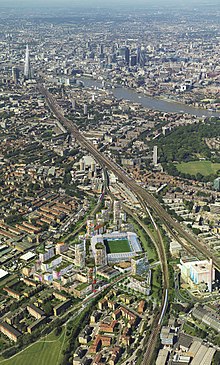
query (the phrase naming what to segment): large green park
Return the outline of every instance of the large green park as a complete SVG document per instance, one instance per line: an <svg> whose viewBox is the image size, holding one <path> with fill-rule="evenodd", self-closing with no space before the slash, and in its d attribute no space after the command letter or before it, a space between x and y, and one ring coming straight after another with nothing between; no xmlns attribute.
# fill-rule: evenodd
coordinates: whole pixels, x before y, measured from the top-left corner
<svg viewBox="0 0 220 365"><path fill-rule="evenodd" d="M65 332L64 330L58 338L53 333L37 342L31 345L16 355L10 358L5 360L0 358L0 365L55 365L59 365L62 358L62 351L65 341Z"/></svg>
<svg viewBox="0 0 220 365"><path fill-rule="evenodd" d="M186 162L182 162L176 165L177 170L182 173L186 174L195 175L199 173L204 176L212 175L213 174L215 175L220 168L220 163L213 163L210 161L205 160L203 161L196 161Z"/></svg>

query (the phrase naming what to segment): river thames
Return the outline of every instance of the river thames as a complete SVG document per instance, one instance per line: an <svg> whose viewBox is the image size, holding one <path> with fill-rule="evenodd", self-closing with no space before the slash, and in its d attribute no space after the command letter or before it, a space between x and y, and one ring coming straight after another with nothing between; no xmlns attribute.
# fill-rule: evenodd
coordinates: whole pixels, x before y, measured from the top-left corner
<svg viewBox="0 0 220 365"><path fill-rule="evenodd" d="M197 116L198 117L209 117L213 116L216 117L220 117L220 112L212 111L205 109L198 108L182 103L176 102L172 100L165 100L153 97L146 96L145 94L136 92L136 90L120 87L109 89L112 93L117 99L121 99L128 100L133 102L138 103L147 108L152 110L156 110L169 113L185 113ZM84 77L79 78L83 83L86 87L91 87L102 88L102 83L99 81Z"/></svg>

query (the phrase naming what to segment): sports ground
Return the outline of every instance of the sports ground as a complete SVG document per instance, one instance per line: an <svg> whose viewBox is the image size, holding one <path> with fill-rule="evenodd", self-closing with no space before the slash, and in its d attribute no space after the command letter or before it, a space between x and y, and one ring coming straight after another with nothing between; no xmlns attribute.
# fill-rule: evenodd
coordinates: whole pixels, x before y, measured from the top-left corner
<svg viewBox="0 0 220 365"><path fill-rule="evenodd" d="M122 253L131 252L131 250L129 242L127 239L121 239L109 240L105 239L104 241L106 248L107 254L118 253Z"/></svg>
<svg viewBox="0 0 220 365"><path fill-rule="evenodd" d="M193 161L189 162L186 162L188 163L183 162L175 166L177 167L177 168L180 172L192 175L197 175L195 174L199 173L204 176L207 176L212 174L216 174L219 169L220 171L220 164L218 163L213 163L210 161Z"/></svg>

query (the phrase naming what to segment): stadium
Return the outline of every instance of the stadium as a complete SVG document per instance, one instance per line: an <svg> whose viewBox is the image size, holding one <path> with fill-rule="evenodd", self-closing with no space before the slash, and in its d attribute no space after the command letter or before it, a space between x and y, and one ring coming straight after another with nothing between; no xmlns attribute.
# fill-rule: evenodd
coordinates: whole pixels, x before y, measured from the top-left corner
<svg viewBox="0 0 220 365"><path fill-rule="evenodd" d="M143 252L137 236L134 232L112 232L112 233L100 235L93 236L91 240L92 250L95 257L96 251L96 243L100 243L104 244L105 248L106 248L107 260L109 264L124 261L130 260L138 253Z"/></svg>

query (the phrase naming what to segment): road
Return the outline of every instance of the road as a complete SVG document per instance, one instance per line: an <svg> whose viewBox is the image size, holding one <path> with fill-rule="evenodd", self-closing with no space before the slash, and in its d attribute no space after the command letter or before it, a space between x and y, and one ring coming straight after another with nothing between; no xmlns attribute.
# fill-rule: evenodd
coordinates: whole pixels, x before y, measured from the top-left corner
<svg viewBox="0 0 220 365"><path fill-rule="evenodd" d="M74 123L70 120L64 117L62 109L57 104L54 98L43 85L42 83L38 83L39 90L45 97L48 105L50 109L56 117L67 129L83 148L85 148L97 161L101 165L111 171L140 199L145 202L146 205L151 208L154 213L159 217L162 222L173 234L177 234L190 244L188 245L181 242L182 246L188 251L190 245L195 247L200 252L208 259L212 259L214 266L220 271L220 259L215 256L204 243L193 235L189 233L182 227L180 223L175 221L160 204L157 199L136 183L136 181L128 175L124 169L108 157L99 151L98 151L96 147L82 135Z"/></svg>

